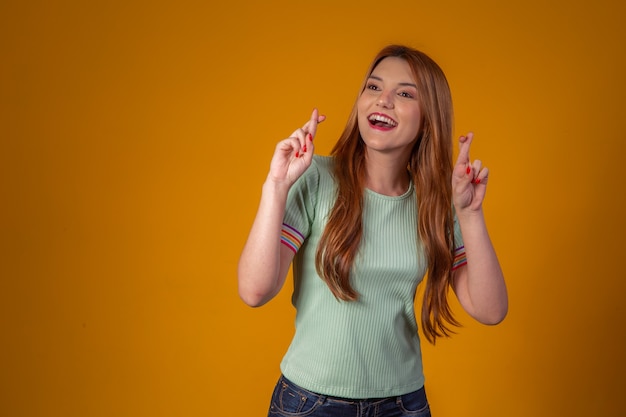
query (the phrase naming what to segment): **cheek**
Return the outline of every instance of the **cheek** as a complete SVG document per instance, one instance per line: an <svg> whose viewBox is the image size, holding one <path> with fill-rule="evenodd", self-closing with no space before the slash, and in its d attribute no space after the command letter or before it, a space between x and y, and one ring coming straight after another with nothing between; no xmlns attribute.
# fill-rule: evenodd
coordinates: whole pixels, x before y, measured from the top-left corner
<svg viewBox="0 0 626 417"><path fill-rule="evenodd" d="M359 98L357 102L357 123L360 130L362 130L367 126L369 122L367 120L367 105L363 99Z"/></svg>
<svg viewBox="0 0 626 417"><path fill-rule="evenodd" d="M421 125L421 113L419 109L411 109L411 110L407 112L408 119L411 120L411 131L415 133L416 136L419 131L420 131Z"/></svg>
<svg viewBox="0 0 626 417"><path fill-rule="evenodd" d="M369 124L368 120L364 117L361 116L361 114L360 112L357 116L357 124L360 132L364 132L368 126Z"/></svg>
<svg viewBox="0 0 626 417"><path fill-rule="evenodd" d="M364 112L367 107L367 99L362 95L361 94L357 100L357 110L359 115L364 113Z"/></svg>

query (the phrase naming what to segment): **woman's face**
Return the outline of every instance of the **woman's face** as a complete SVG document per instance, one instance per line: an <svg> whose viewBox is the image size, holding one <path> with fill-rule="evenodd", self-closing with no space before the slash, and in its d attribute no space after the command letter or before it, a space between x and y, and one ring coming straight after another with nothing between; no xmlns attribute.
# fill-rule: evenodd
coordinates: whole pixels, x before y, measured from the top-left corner
<svg viewBox="0 0 626 417"><path fill-rule="evenodd" d="M421 113L416 82L414 78L408 63L403 59L396 57L386 57L378 64L366 82L366 86L357 101L358 119L359 130L369 152L373 151L388 154L392 156L401 156L406 152L410 152L420 129Z"/></svg>

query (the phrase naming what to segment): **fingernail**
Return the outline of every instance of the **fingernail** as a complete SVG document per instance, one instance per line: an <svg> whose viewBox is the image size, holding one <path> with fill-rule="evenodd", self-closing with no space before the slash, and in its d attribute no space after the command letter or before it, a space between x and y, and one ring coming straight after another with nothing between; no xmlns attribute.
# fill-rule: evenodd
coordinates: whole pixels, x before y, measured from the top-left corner
<svg viewBox="0 0 626 417"><path fill-rule="evenodd" d="M308 133L310 134L307 135L309 140L312 141L313 141L313 137L312 134Z"/></svg>
<svg viewBox="0 0 626 417"><path fill-rule="evenodd" d="M471 168L468 166L466 170L466 173L469 175L471 172Z"/></svg>
<svg viewBox="0 0 626 417"><path fill-rule="evenodd" d="M303 151L304 152L308 151L307 150L306 144L305 146L304 144Z"/></svg>
<svg viewBox="0 0 626 417"><path fill-rule="evenodd" d="M479 184L481 182L480 178L477 178L472 181L472 182L476 184Z"/></svg>
<svg viewBox="0 0 626 417"><path fill-rule="evenodd" d="M296 151L295 156L297 159L299 156L299 151Z"/></svg>

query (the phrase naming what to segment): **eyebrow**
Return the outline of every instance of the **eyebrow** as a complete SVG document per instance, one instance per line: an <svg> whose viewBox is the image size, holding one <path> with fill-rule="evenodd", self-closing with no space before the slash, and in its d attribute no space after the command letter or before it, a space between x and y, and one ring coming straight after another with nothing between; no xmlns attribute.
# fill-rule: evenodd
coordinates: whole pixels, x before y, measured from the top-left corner
<svg viewBox="0 0 626 417"><path fill-rule="evenodd" d="M417 85L413 83L407 82L402 82L397 84L400 86L407 86L412 87L417 89ZM371 75L367 78L372 79L374 79L383 82L383 79L379 77L374 75Z"/></svg>

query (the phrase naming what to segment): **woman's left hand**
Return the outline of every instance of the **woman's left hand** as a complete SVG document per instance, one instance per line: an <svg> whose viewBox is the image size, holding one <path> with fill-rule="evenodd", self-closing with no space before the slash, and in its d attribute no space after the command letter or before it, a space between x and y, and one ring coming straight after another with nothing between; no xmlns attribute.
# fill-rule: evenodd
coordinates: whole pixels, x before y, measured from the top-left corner
<svg viewBox="0 0 626 417"><path fill-rule="evenodd" d="M486 192L486 188L488 180L488 169L483 167L481 160L475 160L470 163L469 151L473 138L473 133L471 132L466 135L459 138L459 154L452 175L452 186L453 200L457 213L465 211L480 211Z"/></svg>

